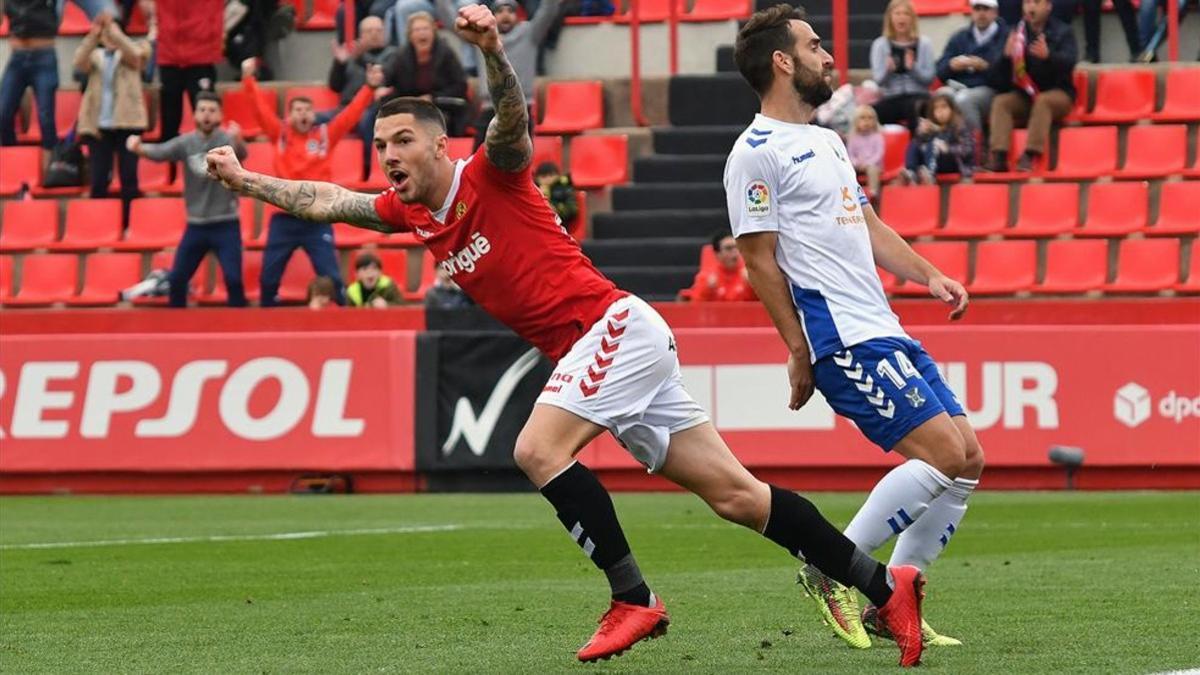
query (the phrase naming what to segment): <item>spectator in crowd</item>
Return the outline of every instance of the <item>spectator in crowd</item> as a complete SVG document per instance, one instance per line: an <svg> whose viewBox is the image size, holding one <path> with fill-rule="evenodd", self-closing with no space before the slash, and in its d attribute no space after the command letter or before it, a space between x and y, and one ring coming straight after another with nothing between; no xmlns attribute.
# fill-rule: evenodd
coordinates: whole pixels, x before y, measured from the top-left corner
<svg viewBox="0 0 1200 675"><path fill-rule="evenodd" d="M1025 151L1019 159L1016 169L1023 172L1030 171L1047 146L1051 125L1069 114L1076 94L1071 76L1077 59L1077 44L1071 27L1051 16L1051 0L1024 0L1024 17L1009 34L1002 58L992 70L993 86L999 92L993 101L990 118L990 140L991 158L987 168L996 171L1007 171L1007 158L1012 128L1027 122L1028 132Z"/></svg>
<svg viewBox="0 0 1200 675"><path fill-rule="evenodd" d="M98 15L73 56L75 71L87 74L87 85L82 98L77 127L78 136L85 138L89 149L91 198L106 198L112 174L113 158L116 153L120 179L120 191L123 204L123 220L127 225L130 202L139 195L136 155L126 148L127 139L147 128L148 119L143 96L142 68L150 55L150 44L143 40L136 41L127 37L117 22L106 13Z"/></svg>
<svg viewBox="0 0 1200 675"><path fill-rule="evenodd" d="M349 105L365 84L368 69L373 66L387 67L395 57L396 49L388 46L385 38L383 21L376 16L367 16L359 22L359 39L349 48L335 39L333 46L334 59L328 77L328 87L339 93L340 109ZM373 152L372 144L374 121L377 105L373 103L357 122L357 133L363 141L363 176L366 176Z"/></svg>
<svg viewBox="0 0 1200 675"><path fill-rule="evenodd" d="M534 119L531 107L536 94L535 83L538 50L558 16L561 0L543 0L531 19L526 21L519 19L517 0L495 0L491 5L497 21L498 32L502 35L505 53L515 72L531 112L529 116L530 133L533 133ZM487 128L494 114L485 76L480 76L475 99L480 102L480 115L475 125L477 130L475 142L476 148L483 143ZM451 25L457 16L454 0L438 0L444 24Z"/></svg>
<svg viewBox="0 0 1200 675"><path fill-rule="evenodd" d="M413 15L420 13L428 14L432 16L435 12L435 8L431 0L395 0L394 5L388 9L384 19L386 24L386 39L388 43L399 48L405 47L409 37L410 20Z"/></svg>
<svg viewBox="0 0 1200 675"><path fill-rule="evenodd" d="M327 123L317 124L312 101L305 97L297 97L288 102L286 126L277 116L274 109L260 98L255 72L255 59L251 58L242 63L243 88L255 106L257 121L275 148L275 174L281 178L330 181L332 177L330 159L335 146L353 128L376 97L376 90L383 83L383 70L380 66L370 65L366 72L366 81L349 104ZM261 275L261 306L268 307L277 305L276 295L285 266L296 248L304 249L318 275L329 277L335 283L334 296L340 305L343 301L343 286L334 248L332 225L328 223L315 225L280 210L270 219Z"/></svg>
<svg viewBox="0 0 1200 675"><path fill-rule="evenodd" d="M59 22L56 0L5 0L3 11L9 22L9 57L0 80L0 145L8 146L17 144L16 127L16 115L26 88L33 88L44 152L43 164L58 141L55 117L55 93L59 84L55 39Z"/></svg>
<svg viewBox="0 0 1200 675"><path fill-rule="evenodd" d="M446 271L439 266L436 271L436 277L432 286L427 289L424 299L424 303L427 309L451 310L467 308L473 306L474 302L462 290Z"/></svg>
<svg viewBox="0 0 1200 675"><path fill-rule="evenodd" d="M931 185L936 183L937 174L959 174L964 178L969 178L974 170L976 147L973 128L966 122L951 93L943 90L934 96L926 106L926 114L919 119L916 132L909 142L906 154L906 167L899 178L902 184L917 182Z"/></svg>
<svg viewBox="0 0 1200 675"><path fill-rule="evenodd" d="M399 289L392 278L383 273L382 265L378 257L370 253L360 253L355 262L355 272L356 280L347 287L346 296L349 304L355 307L367 307L385 309L390 306L402 304L403 300Z"/></svg>
<svg viewBox="0 0 1200 675"><path fill-rule="evenodd" d="M338 307L334 300L337 285L333 278L325 276L318 276L311 281L307 288L307 296L306 300L308 308L314 310L319 310Z"/></svg>
<svg viewBox="0 0 1200 675"><path fill-rule="evenodd" d="M462 136L467 122L467 77L453 49L439 37L434 17L427 12L416 12L408 18L406 44L400 48L386 72L388 84L392 87L389 97L403 96L423 98L438 105L447 119L447 128L450 136Z"/></svg>
<svg viewBox="0 0 1200 675"><path fill-rule="evenodd" d="M1069 26L1078 12L1080 0L1052 0L1051 15ZM1000 17L1009 27L1014 26L1022 19L1023 11L1023 0L998 0Z"/></svg>
<svg viewBox="0 0 1200 675"><path fill-rule="evenodd" d="M354 36L355 41L360 37L361 25L361 19L370 15L383 20L389 10L394 4L395 0L354 0L354 19L357 23ZM345 35L345 2L339 2L335 12L335 32L337 38L342 39Z"/></svg>
<svg viewBox="0 0 1200 675"><path fill-rule="evenodd" d="M719 232L712 237L711 245L717 262L715 267L708 269L700 268L690 289L692 302L712 302L755 301L757 297L750 285L744 263L741 257L734 237L728 232Z"/></svg>
<svg viewBox="0 0 1200 675"><path fill-rule="evenodd" d="M558 165L553 162L543 162L536 169L534 175L535 182L539 187L558 216L563 227L569 232L573 230L575 225L574 221L578 214L578 202L575 188L569 176L562 173Z"/></svg>
<svg viewBox="0 0 1200 675"><path fill-rule="evenodd" d="M194 111L200 91L213 91L217 77L216 64L222 59L223 41L223 0L157 0L156 18L158 29L157 61L161 83L160 100L162 124L162 140L169 140L177 136L183 113L183 97L185 92Z"/></svg>
<svg viewBox="0 0 1200 675"><path fill-rule="evenodd" d="M872 43L870 53L872 77L879 86L882 96L874 105L881 122L885 124L907 122L910 127L915 123L919 106L929 98L929 87L935 76L935 61L932 44L929 39L919 35L916 11L909 0L891 0L885 9L883 34Z"/></svg>
<svg viewBox="0 0 1200 675"><path fill-rule="evenodd" d="M989 70L1001 58L1007 34L1007 26L998 17L997 0L971 0L971 24L950 36L937 67L938 78L947 86L953 88L955 101L972 128L981 129L990 111L991 102L996 92L990 87Z"/></svg>
<svg viewBox="0 0 1200 675"><path fill-rule="evenodd" d="M231 66L237 67L248 59L255 58L255 75L261 79L271 80L274 76L264 56L268 46L286 37L295 27L295 7L293 3L276 0L228 0L225 12L225 56Z"/></svg>
<svg viewBox="0 0 1200 675"><path fill-rule="evenodd" d="M240 160L248 154L236 122L231 122L227 131L220 128L223 116L220 97L213 92L203 91L198 93L194 110L195 131L156 144L142 143L139 136L129 136L127 143L129 150L141 157L154 161L183 161L184 183L183 195L187 211L187 226L177 247L172 268L169 275L170 285L169 305L173 307L186 307L188 283L208 252L214 252L221 267L231 308L246 306L242 274L242 247L237 195L219 183L208 179L205 156L208 150L231 144Z"/></svg>
<svg viewBox="0 0 1200 675"><path fill-rule="evenodd" d="M1100 21L1102 0L1083 0L1083 16L1086 60L1092 63L1100 63L1101 26ZM1130 0L1111 0L1120 21L1129 51L1131 61L1137 58L1144 46L1140 38L1137 13ZM1153 0L1143 0L1142 4L1154 5Z"/></svg>
<svg viewBox="0 0 1200 675"><path fill-rule="evenodd" d="M873 198L878 198L885 151L885 144L878 117L874 109L867 105L860 105L855 112L852 131L847 137L846 145L850 161L858 173L866 176L870 193Z"/></svg>

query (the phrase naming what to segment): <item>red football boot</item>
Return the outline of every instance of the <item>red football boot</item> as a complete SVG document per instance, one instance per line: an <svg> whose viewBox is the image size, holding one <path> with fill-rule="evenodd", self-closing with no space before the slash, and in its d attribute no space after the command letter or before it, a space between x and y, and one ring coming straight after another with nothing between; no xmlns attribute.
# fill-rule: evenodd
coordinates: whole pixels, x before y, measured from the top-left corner
<svg viewBox="0 0 1200 675"><path fill-rule="evenodd" d="M887 603L878 609L878 617L892 634L901 652L900 663L901 667L910 667L919 665L923 648L921 606L924 595L923 588L925 580L920 570L913 566L906 565L887 568L893 582L893 594Z"/></svg>
<svg viewBox="0 0 1200 675"><path fill-rule="evenodd" d="M599 628L586 645L581 648L577 655L580 661L591 662L622 654L640 640L655 638L665 634L669 623L669 617L661 599L655 596L653 606L647 607L613 600L610 609L601 617Z"/></svg>

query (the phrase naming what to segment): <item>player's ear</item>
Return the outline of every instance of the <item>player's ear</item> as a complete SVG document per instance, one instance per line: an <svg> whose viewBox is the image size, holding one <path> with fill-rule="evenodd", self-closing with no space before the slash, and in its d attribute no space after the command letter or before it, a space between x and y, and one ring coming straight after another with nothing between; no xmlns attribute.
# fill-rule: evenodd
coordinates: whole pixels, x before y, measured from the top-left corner
<svg viewBox="0 0 1200 675"><path fill-rule="evenodd" d="M448 135L442 131L436 134L434 142L435 144L435 158L440 160L448 155Z"/></svg>

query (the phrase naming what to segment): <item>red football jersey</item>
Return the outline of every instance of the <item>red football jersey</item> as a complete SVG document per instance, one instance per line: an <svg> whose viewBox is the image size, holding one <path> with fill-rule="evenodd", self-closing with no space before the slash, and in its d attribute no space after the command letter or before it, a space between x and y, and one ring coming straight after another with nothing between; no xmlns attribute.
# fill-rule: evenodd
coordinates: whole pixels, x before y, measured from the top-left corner
<svg viewBox="0 0 1200 675"><path fill-rule="evenodd" d="M626 295L592 265L575 240L563 230L553 209L533 181L530 168L517 172L506 172L492 165L482 145L471 158L459 161L447 202L436 215L423 205L403 203L391 188L376 197L375 207L380 219L395 232L411 232L431 251L437 264L480 306L556 362L600 318L610 304Z"/></svg>

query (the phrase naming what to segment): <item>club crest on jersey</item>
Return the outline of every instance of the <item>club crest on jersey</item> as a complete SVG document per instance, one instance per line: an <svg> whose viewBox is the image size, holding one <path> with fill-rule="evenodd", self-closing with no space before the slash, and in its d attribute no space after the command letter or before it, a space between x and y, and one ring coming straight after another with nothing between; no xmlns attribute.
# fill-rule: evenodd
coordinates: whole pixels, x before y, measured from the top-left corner
<svg viewBox="0 0 1200 675"><path fill-rule="evenodd" d="M468 245L456 252L451 252L448 258L438 263L439 268L452 277L461 272L469 274L476 270L476 262L491 250L490 243L486 237L479 232L474 232Z"/></svg>
<svg viewBox="0 0 1200 675"><path fill-rule="evenodd" d="M747 207L747 214L752 217L764 217L770 215L771 210L769 190L764 180L759 179L751 182L748 186L746 191Z"/></svg>
<svg viewBox="0 0 1200 675"><path fill-rule="evenodd" d="M467 210L467 206L464 201L459 201L455 208L455 212L456 218L461 219L465 214Z"/></svg>
<svg viewBox="0 0 1200 675"><path fill-rule="evenodd" d="M841 189L842 205L843 209L848 212L852 212L858 209L857 199L851 194L851 187L842 187Z"/></svg>

